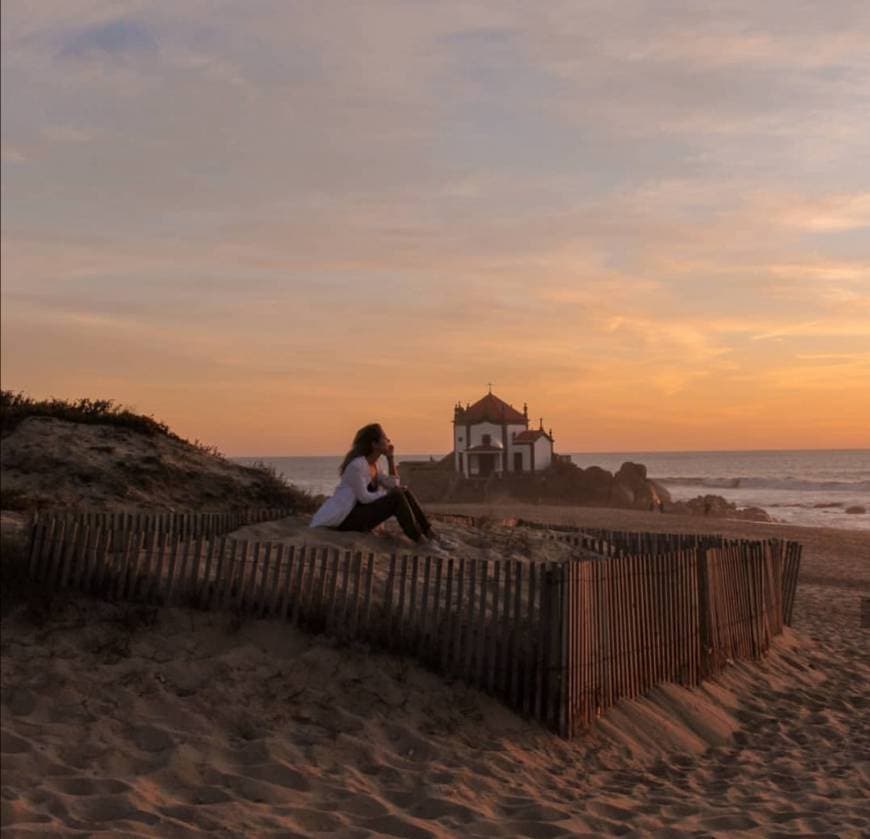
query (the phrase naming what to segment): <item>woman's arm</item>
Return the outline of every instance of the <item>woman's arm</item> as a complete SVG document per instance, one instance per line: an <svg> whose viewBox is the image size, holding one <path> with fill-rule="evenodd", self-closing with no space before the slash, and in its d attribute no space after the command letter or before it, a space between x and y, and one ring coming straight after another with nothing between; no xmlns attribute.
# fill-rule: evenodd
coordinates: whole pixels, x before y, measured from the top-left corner
<svg viewBox="0 0 870 839"><path fill-rule="evenodd" d="M374 492L368 491L368 486L370 479L367 461L362 456L349 464L346 468L346 482L351 488L357 501L363 504L370 503L384 496L384 491L379 489Z"/></svg>
<svg viewBox="0 0 870 839"><path fill-rule="evenodd" d="M377 481L379 485L392 489L400 486L400 478L395 463L392 445L386 455L388 467L388 475L378 471Z"/></svg>

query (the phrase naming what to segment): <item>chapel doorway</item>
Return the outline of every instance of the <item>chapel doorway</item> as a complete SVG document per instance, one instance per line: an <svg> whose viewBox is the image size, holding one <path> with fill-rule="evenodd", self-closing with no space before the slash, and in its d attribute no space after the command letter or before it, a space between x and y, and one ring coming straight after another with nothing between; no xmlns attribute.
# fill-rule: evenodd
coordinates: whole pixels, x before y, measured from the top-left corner
<svg viewBox="0 0 870 839"><path fill-rule="evenodd" d="M489 476L495 471L496 455L492 454L478 454L479 474L481 476Z"/></svg>

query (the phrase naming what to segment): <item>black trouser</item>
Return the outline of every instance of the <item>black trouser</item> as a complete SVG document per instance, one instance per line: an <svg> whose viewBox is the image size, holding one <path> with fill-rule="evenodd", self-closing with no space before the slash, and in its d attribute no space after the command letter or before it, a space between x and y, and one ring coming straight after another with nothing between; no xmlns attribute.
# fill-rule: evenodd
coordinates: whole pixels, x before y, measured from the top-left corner
<svg viewBox="0 0 870 839"><path fill-rule="evenodd" d="M338 527L341 531L353 531L368 532L392 516L396 517L405 534L414 541L419 541L423 535L428 535L431 529L431 525L416 499L409 489L401 487L392 490L385 496L375 501L364 504L358 502Z"/></svg>

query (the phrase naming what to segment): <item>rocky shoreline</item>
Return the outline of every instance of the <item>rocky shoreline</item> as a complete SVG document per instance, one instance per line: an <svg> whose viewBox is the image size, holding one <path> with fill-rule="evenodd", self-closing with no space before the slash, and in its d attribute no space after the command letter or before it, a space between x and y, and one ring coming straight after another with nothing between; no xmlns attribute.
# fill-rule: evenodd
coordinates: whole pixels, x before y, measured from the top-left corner
<svg viewBox="0 0 870 839"><path fill-rule="evenodd" d="M406 461L399 464L401 480L413 490L421 501L431 503L483 503L492 504L516 502L642 510L673 514L764 521L772 520L766 511L757 507L741 508L721 496L708 494L687 500L674 501L666 488L648 477L645 465L626 461L615 473L596 466L582 468L571 462L557 460L549 468L538 473L492 475L485 478L465 478L453 470L450 457L437 461Z"/></svg>

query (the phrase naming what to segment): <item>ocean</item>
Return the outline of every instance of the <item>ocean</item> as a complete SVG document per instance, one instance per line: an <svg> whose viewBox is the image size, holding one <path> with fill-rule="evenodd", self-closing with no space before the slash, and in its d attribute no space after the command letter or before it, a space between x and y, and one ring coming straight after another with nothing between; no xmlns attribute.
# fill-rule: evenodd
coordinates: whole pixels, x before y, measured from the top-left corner
<svg viewBox="0 0 870 839"><path fill-rule="evenodd" d="M667 452L571 453L572 460L580 467L595 465L615 472L625 460L646 464L649 476L664 485L676 501L704 494L716 494L741 506L756 506L765 509L774 520L798 525L870 530L870 449L838 450ZM300 488L316 493L329 494L335 488L341 456L303 457L238 457L232 459L240 463L265 462ZM429 454L404 454L398 460L429 460ZM867 512L861 514L845 512L850 507L863 507Z"/></svg>

